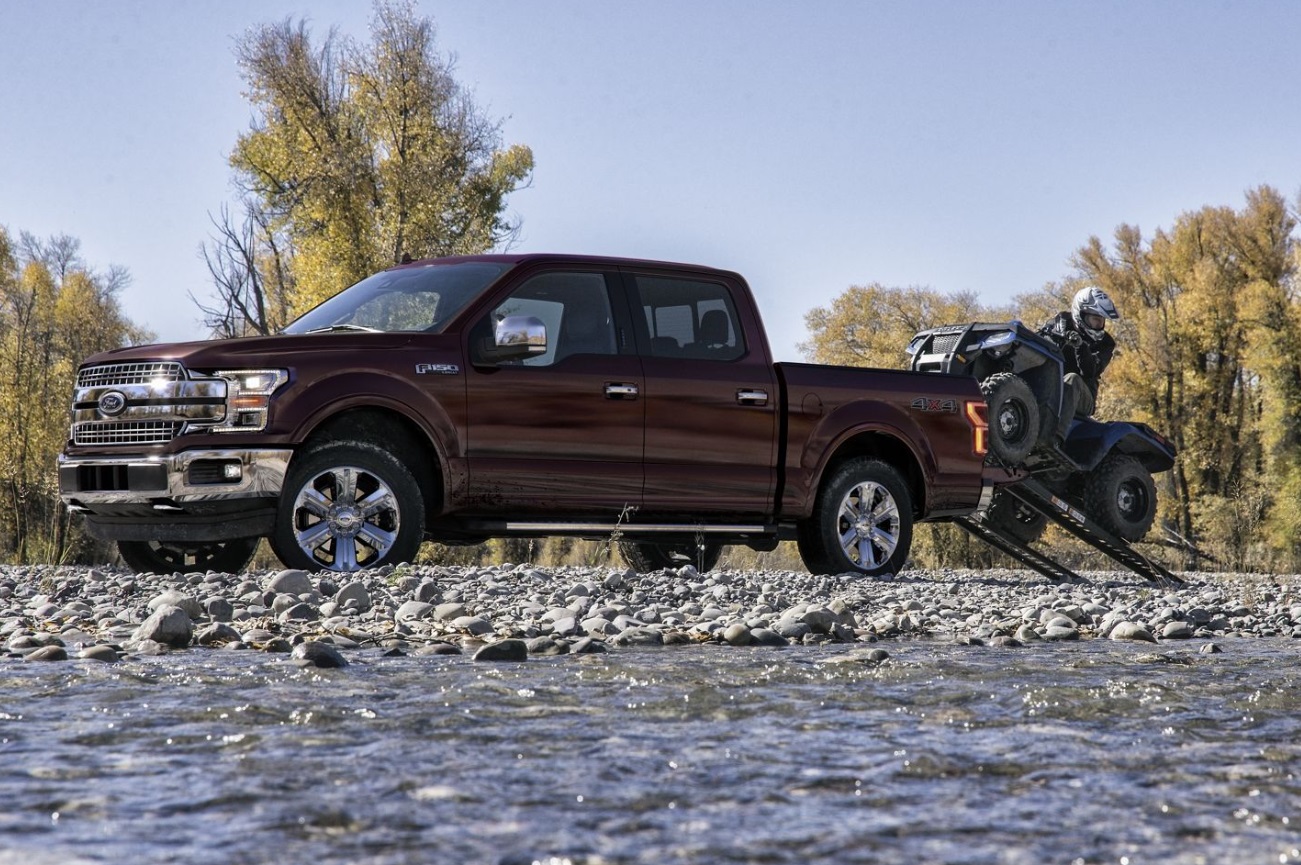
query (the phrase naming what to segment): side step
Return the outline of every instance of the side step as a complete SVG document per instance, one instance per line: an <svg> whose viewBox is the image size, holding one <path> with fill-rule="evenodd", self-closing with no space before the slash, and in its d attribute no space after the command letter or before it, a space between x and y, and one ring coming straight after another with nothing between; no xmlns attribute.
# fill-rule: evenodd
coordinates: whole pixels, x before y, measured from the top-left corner
<svg viewBox="0 0 1301 865"><path fill-rule="evenodd" d="M1124 540L1105 529L1094 520L1032 477L1000 488L1019 499L1029 507L1043 514L1079 539L1093 547L1117 563L1152 582L1160 584L1183 584L1184 580L1145 556ZM1055 581L1082 581L1077 574L979 518L965 517L954 521L966 530L1035 571Z"/></svg>

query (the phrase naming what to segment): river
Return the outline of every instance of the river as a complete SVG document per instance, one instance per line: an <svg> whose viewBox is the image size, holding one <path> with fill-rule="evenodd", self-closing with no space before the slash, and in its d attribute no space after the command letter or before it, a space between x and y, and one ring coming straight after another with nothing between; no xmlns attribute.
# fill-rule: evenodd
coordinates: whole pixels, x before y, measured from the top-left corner
<svg viewBox="0 0 1301 865"><path fill-rule="evenodd" d="M0 865L142 863L599 863L1287 863L1301 860L1301 644L1285 638L1219 640L1223 653L1199 653L1199 643L1157 645L1090 640L1012 650L923 640L882 642L891 657L878 665L852 645L767 649L693 645L485 665L463 656L383 656L378 649L353 652L344 669L300 668L280 654L199 649L108 664L90 661L0 664Z"/></svg>

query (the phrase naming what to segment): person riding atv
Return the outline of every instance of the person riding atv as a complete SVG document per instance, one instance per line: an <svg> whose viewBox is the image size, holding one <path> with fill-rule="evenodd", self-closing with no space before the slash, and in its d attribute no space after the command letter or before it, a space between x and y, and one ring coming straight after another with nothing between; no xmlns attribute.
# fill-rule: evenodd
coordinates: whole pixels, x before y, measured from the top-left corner
<svg viewBox="0 0 1301 865"><path fill-rule="evenodd" d="M1063 358L1063 383L1065 389L1054 435L1054 445L1061 449L1074 416L1091 417L1096 408L1100 377L1110 363L1116 347L1115 341L1106 331L1107 320L1119 321L1119 313L1108 295L1101 288L1087 287L1081 289L1074 295L1070 310L1062 311L1039 328L1038 333L1056 345Z"/></svg>

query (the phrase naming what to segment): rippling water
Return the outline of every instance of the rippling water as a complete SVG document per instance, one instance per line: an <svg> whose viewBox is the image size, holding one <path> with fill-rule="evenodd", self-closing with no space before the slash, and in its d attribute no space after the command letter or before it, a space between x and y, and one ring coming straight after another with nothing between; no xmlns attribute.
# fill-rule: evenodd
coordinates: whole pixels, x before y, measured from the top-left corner
<svg viewBox="0 0 1301 865"><path fill-rule="evenodd" d="M859 660L848 647L771 650L689 647L531 660L524 664L488 665L460 657L390 657L355 651L346 670L301 670L283 657L251 652L195 651L125 662L5 663L0 675L0 863L530 863L851 863L1284 863L1301 859L1301 684L1297 642L1258 639L1224 641L1225 654L1197 655L1195 648L1090 641L1017 650L917 642L885 643L892 658L878 667Z"/></svg>

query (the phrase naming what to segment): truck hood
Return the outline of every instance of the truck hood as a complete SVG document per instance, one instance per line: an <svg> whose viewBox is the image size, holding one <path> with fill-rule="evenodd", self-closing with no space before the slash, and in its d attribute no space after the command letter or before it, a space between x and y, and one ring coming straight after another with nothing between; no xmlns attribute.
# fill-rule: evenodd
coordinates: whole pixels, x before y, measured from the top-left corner
<svg viewBox="0 0 1301 865"><path fill-rule="evenodd" d="M97 354L85 360L83 365L152 360L176 360L188 368L203 369L269 367L291 366L295 358L314 353L367 352L396 349L418 338L431 349L454 348L457 342L455 335L416 334L408 332L394 333L336 332L315 334L264 336L175 343L163 343L120 348Z"/></svg>

